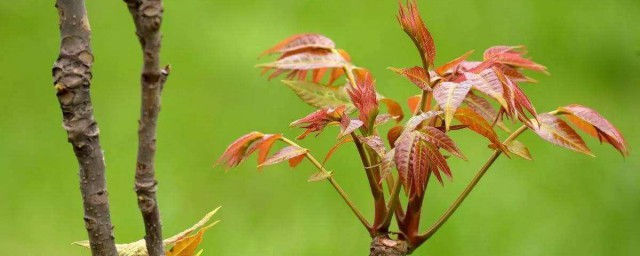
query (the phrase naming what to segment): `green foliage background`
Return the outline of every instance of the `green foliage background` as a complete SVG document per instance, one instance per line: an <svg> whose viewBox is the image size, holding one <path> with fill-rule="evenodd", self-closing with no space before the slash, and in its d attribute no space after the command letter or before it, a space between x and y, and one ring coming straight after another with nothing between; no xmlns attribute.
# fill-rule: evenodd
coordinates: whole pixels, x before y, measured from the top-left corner
<svg viewBox="0 0 640 256"><path fill-rule="evenodd" d="M366 255L369 238L329 184L305 182L314 169L307 163L292 171L285 165L267 168L258 174L253 159L227 174L211 165L229 143L241 135L253 130L296 136L300 131L288 128L288 123L312 111L277 81L267 82L254 67L260 52L293 33L320 32L334 39L340 47L349 51L357 65L369 68L377 79L379 91L402 102L417 90L385 67L401 67L419 64L418 53L395 21L396 1L293 0L257 1L192 0L188 1L166 1L162 62L173 64L173 71L164 91L159 129L157 166L161 212L167 237L187 227L216 206L224 206L216 218L224 220L204 236L205 255ZM635 151L626 161L617 152L590 139L588 143L598 158L591 158L549 144L527 132L521 140L529 146L536 161L501 158L450 221L416 255L640 255L640 158ZM640 2L633 0L591 1L530 0L450 1L424 0L419 5L438 46L437 65L476 48L473 58L480 58L482 51L493 44L527 45L535 60L548 66L552 76L533 75L541 83L523 86L539 111L547 111L564 104L581 103L597 109L621 129L633 149L640 144L638 106L640 78ZM69 244L85 237L75 161L61 125L61 116L52 85L50 70L58 50L57 14L52 1L0 1L0 184L0 247L3 255L88 255L88 251ZM135 158L137 120L139 113L139 86L140 52L128 11L122 1L88 1L95 57L92 93L107 163L109 192L116 239L121 243L143 238L143 229L132 189ZM452 160L455 181L429 187L423 226L428 226L457 195L490 153L485 141L464 131L455 137L470 161ZM361 166L352 147L343 147L327 166L362 209L370 216L371 201ZM327 131L317 139L311 137L301 143L322 156L334 141L335 131Z"/></svg>

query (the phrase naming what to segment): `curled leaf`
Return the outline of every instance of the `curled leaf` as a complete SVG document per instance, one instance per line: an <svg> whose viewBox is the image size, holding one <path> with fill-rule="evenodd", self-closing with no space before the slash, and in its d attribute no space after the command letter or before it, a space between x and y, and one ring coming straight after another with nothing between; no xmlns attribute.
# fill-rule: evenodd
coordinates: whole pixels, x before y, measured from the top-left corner
<svg viewBox="0 0 640 256"><path fill-rule="evenodd" d="M270 63L260 64L256 67L270 68L288 70L310 70L324 68L337 68L342 67L348 64L341 55L333 52L314 53L312 52L304 52L294 55L288 56Z"/></svg>
<svg viewBox="0 0 640 256"><path fill-rule="evenodd" d="M364 128L370 128L374 124L378 111L378 101L373 78L369 72L364 72L363 76L356 76L356 87L350 88L347 91L350 97L352 102L359 111L359 119L364 123Z"/></svg>
<svg viewBox="0 0 640 256"><path fill-rule="evenodd" d="M547 113L538 115L539 125L531 127L530 128L543 139L557 145L582 153L592 156L594 156L592 152L588 148L580 136L566 123L557 117Z"/></svg>
<svg viewBox="0 0 640 256"><path fill-rule="evenodd" d="M344 137L338 142L333 146L330 149L327 153L322 163L322 165L325 165L327 161L328 161L338 148L344 144L349 142L353 142L353 138L350 136L346 137Z"/></svg>
<svg viewBox="0 0 640 256"><path fill-rule="evenodd" d="M432 37L421 17L415 0L408 0L405 8L399 1L399 12L397 16L399 22L402 28L412 40L418 49L423 61L424 67L425 69L434 66L434 61L436 53L435 45Z"/></svg>
<svg viewBox="0 0 640 256"><path fill-rule="evenodd" d="M400 104L392 99L383 97L379 99L379 103L380 102L387 106L388 112L391 116L396 122L400 122L403 119L404 115L401 107Z"/></svg>
<svg viewBox="0 0 640 256"><path fill-rule="evenodd" d="M466 160L466 157L462 154L460 150L452 139L443 132L436 128L429 126L425 126L421 131L420 135L423 139L432 144L447 151L460 158Z"/></svg>
<svg viewBox="0 0 640 256"><path fill-rule="evenodd" d="M588 107L576 104L572 104L564 107L558 108L559 113L568 114L568 120L590 135L610 144L620 152L624 156L629 156L629 150L623 136L616 127L596 111Z"/></svg>
<svg viewBox="0 0 640 256"><path fill-rule="evenodd" d="M294 35L284 40L273 47L267 50L260 55L263 56L268 54L279 53L284 53L294 51L299 51L305 49L312 48L335 49L335 43L330 39L322 35L318 34L308 33L302 34Z"/></svg>
<svg viewBox="0 0 640 256"><path fill-rule="evenodd" d="M459 65L469 57L469 56L475 51L471 50L461 56L439 67L435 70L436 73L442 76L443 75Z"/></svg>
<svg viewBox="0 0 640 256"><path fill-rule="evenodd" d="M480 115L474 111L469 108L461 108L456 111L455 118L460 122L465 125L471 130L479 134L488 139L495 145L502 145L491 125Z"/></svg>
<svg viewBox="0 0 640 256"><path fill-rule="evenodd" d="M236 166L242 162L248 156L247 151L252 143L262 138L265 134L255 131L241 137L229 145L222 155L217 161L216 164L220 164L227 168L232 168Z"/></svg>

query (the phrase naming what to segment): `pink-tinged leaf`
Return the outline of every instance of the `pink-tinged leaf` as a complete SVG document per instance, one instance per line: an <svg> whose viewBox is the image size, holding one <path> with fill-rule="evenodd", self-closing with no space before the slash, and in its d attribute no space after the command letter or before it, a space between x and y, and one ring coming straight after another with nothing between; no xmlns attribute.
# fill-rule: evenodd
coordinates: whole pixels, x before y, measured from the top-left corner
<svg viewBox="0 0 640 256"><path fill-rule="evenodd" d="M350 97L352 102L359 111L359 119L364 122L364 127L368 129L374 124L378 111L378 105L377 94L375 88L375 83L372 77L369 72L364 72L363 76L357 76L356 81L357 87L354 88L352 87L348 89L348 93Z"/></svg>
<svg viewBox="0 0 640 256"><path fill-rule="evenodd" d="M503 85L497 74L495 73L493 69L486 69L479 73L481 74L476 74L468 72L464 73L464 74L468 82L472 84L472 88L481 92L489 96L494 99L502 106L506 109L509 107L504 97Z"/></svg>
<svg viewBox="0 0 640 256"><path fill-rule="evenodd" d="M247 155L251 155L254 151L258 150L258 155L257 159L258 165L262 164L266 159L271 148L275 142L281 138L282 138L282 134L269 134L265 135L259 140L252 145L251 146L247 151Z"/></svg>
<svg viewBox="0 0 640 256"><path fill-rule="evenodd" d="M351 119L348 116L344 115L340 123L341 130L338 136L340 138L353 132L364 124L361 120Z"/></svg>
<svg viewBox="0 0 640 256"><path fill-rule="evenodd" d="M294 158L298 157L307 153L309 151L306 149L295 146L287 146L265 160L260 166L267 166L279 163Z"/></svg>
<svg viewBox="0 0 640 256"><path fill-rule="evenodd" d="M469 108L459 108L455 114L455 118L471 130L485 137L495 145L502 145L491 125L480 115L471 109Z"/></svg>
<svg viewBox="0 0 640 256"><path fill-rule="evenodd" d="M434 147L428 146L426 149L427 157L431 162L432 167L431 170L436 177L438 179L439 183L443 185L443 181L441 177L441 171L450 179L452 179L452 174L450 169L443 155Z"/></svg>
<svg viewBox="0 0 640 256"><path fill-rule="evenodd" d="M412 131L398 139L395 149L394 161L398 170L399 176L405 188L412 195L419 195L424 191L424 187L429 170L429 163L427 157L427 151L428 145L425 141L421 140L417 131Z"/></svg>
<svg viewBox="0 0 640 256"><path fill-rule="evenodd" d="M386 114L380 114L376 117L375 124L374 126L378 126L384 124L393 119L392 115L388 114L384 113Z"/></svg>
<svg viewBox="0 0 640 256"><path fill-rule="evenodd" d="M400 104L392 99L388 98L382 98L378 101L382 103L387 107L388 112L396 122L400 122L403 119L404 115L401 107Z"/></svg>
<svg viewBox="0 0 640 256"><path fill-rule="evenodd" d="M292 36L284 40L273 47L267 50L260 55L263 56L268 54L279 53L284 53L293 51L297 51L303 49L312 48L335 49L335 43L331 39L319 34L307 33L305 34L300 34Z"/></svg>
<svg viewBox="0 0 640 256"><path fill-rule="evenodd" d="M421 124L425 121L431 118L441 114L444 113L441 111L427 111L429 112L424 112L418 115L414 116L409 119L405 125L405 127L403 133L407 133L413 131Z"/></svg>
<svg viewBox="0 0 640 256"><path fill-rule="evenodd" d="M396 144L397 139L400 137L404 129L404 127L402 126L396 126L392 128L387 132L387 139L389 143L391 148L394 148Z"/></svg>
<svg viewBox="0 0 640 256"><path fill-rule="evenodd" d="M365 144L370 148L376 152L380 157L384 157L386 153L386 148L381 138L380 137L376 135L372 135L372 136L365 137L361 136L358 136L358 139Z"/></svg>
<svg viewBox="0 0 640 256"><path fill-rule="evenodd" d="M592 156L594 156L582 139L569 125L557 117L547 113L538 115L539 125L531 127L530 128L543 139L560 146L582 153Z"/></svg>
<svg viewBox="0 0 640 256"><path fill-rule="evenodd" d="M346 112L350 112L355 111L355 107L352 104L349 96L344 86L340 87L329 86L317 83L305 81L287 80L281 81L286 85L302 100L306 103L316 108L336 108L340 106L345 105L347 108Z"/></svg>
<svg viewBox="0 0 640 256"><path fill-rule="evenodd" d="M444 112L445 118L445 126L447 130L448 130L454 115L457 109L461 104L471 88L473 84L466 82L459 83L447 82L443 82L434 88L433 94L434 98L438 103Z"/></svg>
<svg viewBox="0 0 640 256"><path fill-rule="evenodd" d="M470 50L461 56L439 67L435 70L436 73L442 76L443 75L452 69L456 67L461 63L467 59L474 51L475 50Z"/></svg>
<svg viewBox="0 0 640 256"><path fill-rule="evenodd" d="M462 153L453 140L443 132L436 128L429 126L427 126L422 129L420 135L423 139L432 144L447 151L460 158L466 160L466 157Z"/></svg>
<svg viewBox="0 0 640 256"><path fill-rule="evenodd" d="M421 89L427 91L431 91L429 79L429 75L424 68L417 66L409 68L388 68L392 71L403 76L408 79L414 84L418 86Z"/></svg>
<svg viewBox="0 0 640 256"><path fill-rule="evenodd" d="M328 124L335 122L339 122L344 114L346 107L342 106L334 109L332 108L325 108L315 111L303 118L297 120L291 123L290 126L297 126L306 129L304 133L297 137L299 139L303 139L309 134L313 132L318 132L318 135Z"/></svg>
<svg viewBox="0 0 640 256"><path fill-rule="evenodd" d="M395 150L391 149L393 150L388 151L382 159L380 173L380 183L384 180L390 175L392 170L395 165L394 158L395 160Z"/></svg>
<svg viewBox="0 0 640 256"><path fill-rule="evenodd" d="M415 96L410 96L407 101L411 113L416 113L416 111L420 102L421 98L421 95L413 95Z"/></svg>
<svg viewBox="0 0 640 256"><path fill-rule="evenodd" d="M425 68L433 67L436 53L435 45L432 37L421 17L415 0L408 0L405 9L399 1L400 8L397 17L401 26L417 47L422 59Z"/></svg>
<svg viewBox="0 0 640 256"><path fill-rule="evenodd" d="M488 60L497 56L501 54L507 53L520 54L526 54L526 49L523 45L517 46L505 46L499 45L501 46L495 46L491 47L486 50L485 51L483 55L484 60Z"/></svg>
<svg viewBox="0 0 640 256"><path fill-rule="evenodd" d="M305 156L304 154L297 156L289 159L288 162L290 167L295 168L297 166L304 160Z"/></svg>
<svg viewBox="0 0 640 256"><path fill-rule="evenodd" d="M264 134L257 132L252 132L241 137L229 145L222 155L217 161L216 164L220 164L227 168L232 168L236 166L242 162L248 156L247 151L252 143L262 138Z"/></svg>
<svg viewBox="0 0 640 256"><path fill-rule="evenodd" d="M343 145L349 142L353 142L353 138L350 136L348 137L344 137L333 146L330 149L327 153L322 163L322 165L325 165L326 163L332 156L336 151L339 148Z"/></svg>
<svg viewBox="0 0 640 256"><path fill-rule="evenodd" d="M308 182L316 182L324 180L330 178L332 175L333 171L328 172L322 171L318 171L318 172L309 177Z"/></svg>
<svg viewBox="0 0 640 256"><path fill-rule="evenodd" d="M532 118L537 118L537 112L528 98L516 83L511 80L507 77L498 69L494 67L493 70L497 76L499 80L503 83L504 96L507 100L510 108L505 108L514 118L518 118L526 124L530 125L525 113L524 110L526 110L534 117Z"/></svg>
<svg viewBox="0 0 640 256"><path fill-rule="evenodd" d="M504 64L516 68L522 68L540 72L548 74L546 67L534 62L529 59L523 56L527 53L525 47L521 46L496 46L490 48L485 51L484 55L484 59L487 60L491 59L498 63Z"/></svg>
<svg viewBox="0 0 640 256"><path fill-rule="evenodd" d="M624 156L629 156L629 149L623 136L617 128L596 111L588 107L576 104L572 104L558 109L559 113L568 114L569 121L576 125L576 126L590 135L612 145L615 148Z"/></svg>
<svg viewBox="0 0 640 256"><path fill-rule="evenodd" d="M534 79L526 76L517 69L512 67L508 65L502 64L496 63L498 64L494 64L494 67L497 68L510 79L515 82L522 82L537 83L537 80Z"/></svg>
<svg viewBox="0 0 640 256"><path fill-rule="evenodd" d="M498 111L493 107L489 101L482 97L476 95L470 92L465 99L465 103L474 111L479 114L488 122L496 125L505 131L510 133L510 129L498 118Z"/></svg>
<svg viewBox="0 0 640 256"><path fill-rule="evenodd" d="M337 68L342 67L349 64L338 54L331 52L320 54L309 52L303 52L298 54L289 56L270 63L256 65L258 67L273 68L277 69L294 70L310 70L322 68Z"/></svg>

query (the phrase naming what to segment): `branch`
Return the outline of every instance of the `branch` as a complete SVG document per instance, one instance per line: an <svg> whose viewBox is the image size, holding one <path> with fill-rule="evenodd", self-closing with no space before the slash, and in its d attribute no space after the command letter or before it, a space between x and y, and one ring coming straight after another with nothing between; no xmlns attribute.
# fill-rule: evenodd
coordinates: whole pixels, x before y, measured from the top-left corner
<svg viewBox="0 0 640 256"><path fill-rule="evenodd" d="M90 27L84 1L80 0L57 0L56 5L60 21L59 26L61 39L60 52L52 71L54 84L57 91L57 96L63 115L63 127L67 131L68 139L72 146L79 165L80 186L83 202L85 226L88 233L92 255L97 256L110 255L117 255L112 229L106 184L104 157L99 141L99 129L94 117L90 94L91 71L93 56L90 45Z"/></svg>
<svg viewBox="0 0 640 256"><path fill-rule="evenodd" d="M421 244L432 236L448 219L458 208L477 184L486 172L492 165L502 152L501 150L494 150L494 152L472 180L458 197L447 210L438 220L437 222L432 225L426 233L422 234L418 237L418 244L414 245L414 248L416 248ZM525 131L527 130L528 126L522 126L511 134L503 143L504 144L508 143L516 138Z"/></svg>
<svg viewBox="0 0 640 256"><path fill-rule="evenodd" d="M309 161L321 171L325 173L329 174L327 179L334 188L348 205L352 211L360 221L365 227L372 236L373 234L373 230L371 225L357 208L353 202L349 198L345 191L341 187L329 172L323 167L321 163L316 160L311 154L307 152L305 156ZM286 138L282 137L281 139L283 142L295 147L302 148L298 144Z"/></svg>
<svg viewBox="0 0 640 256"><path fill-rule="evenodd" d="M138 135L138 152L135 179L135 190L137 194L138 203L145 225L145 238L148 252L150 256L164 255L164 247L162 241L162 228L156 195L157 187L155 175L156 131L158 114L160 109L161 92L169 72L168 67L162 71L159 65L159 55L161 44L161 34L160 29L162 21L163 7L161 0L125 0L134 21L138 38L142 48L144 62L141 77L142 99Z"/></svg>

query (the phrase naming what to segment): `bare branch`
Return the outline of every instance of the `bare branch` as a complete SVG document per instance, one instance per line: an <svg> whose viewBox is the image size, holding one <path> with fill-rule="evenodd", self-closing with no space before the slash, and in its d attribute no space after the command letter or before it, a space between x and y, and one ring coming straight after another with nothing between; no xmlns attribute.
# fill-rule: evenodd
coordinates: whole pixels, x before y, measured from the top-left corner
<svg viewBox="0 0 640 256"><path fill-rule="evenodd" d="M157 183L155 175L156 131L158 114L160 110L161 91L169 73L168 67L162 70L159 65L159 56L161 44L161 36L160 29L162 21L163 7L161 0L125 0L134 21L138 38L142 47L143 67L141 76L142 100L138 134L139 140L135 180L135 190L137 194L139 208L142 214L145 225L145 238L149 255L153 256L164 255L164 247L162 241L162 228L156 195Z"/></svg>
<svg viewBox="0 0 640 256"><path fill-rule="evenodd" d="M85 226L88 232L92 255L117 255L110 216L107 190L106 185L104 157L99 141L99 129L94 117L90 94L91 68L93 61L93 56L90 45L90 27L85 7L84 0L57 0L56 5L60 21L59 26L61 38L60 53L53 67L53 80L63 115L63 126L68 135L68 140L72 145L79 165L80 187L83 200Z"/></svg>

